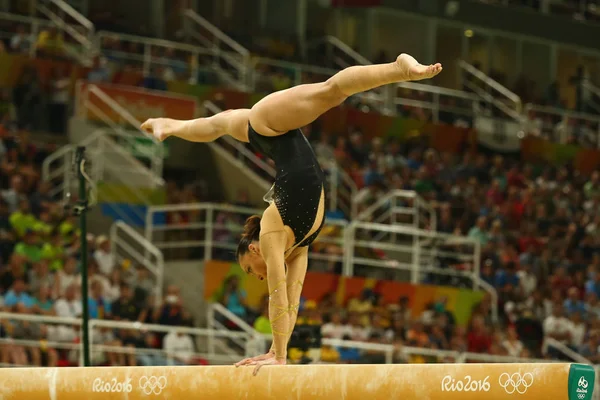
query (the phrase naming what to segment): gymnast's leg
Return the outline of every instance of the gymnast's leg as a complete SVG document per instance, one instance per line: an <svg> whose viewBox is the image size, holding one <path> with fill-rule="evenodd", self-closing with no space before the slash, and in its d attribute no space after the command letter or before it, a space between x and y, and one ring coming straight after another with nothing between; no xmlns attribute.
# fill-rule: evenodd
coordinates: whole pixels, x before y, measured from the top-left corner
<svg viewBox="0 0 600 400"><path fill-rule="evenodd" d="M420 64L412 57L406 54L402 54L393 63L350 67L339 72L326 81L321 83L301 85L285 90L273 93L259 101L250 111L250 123L256 131L265 136L276 136L291 130L297 129L307 125L332 108L339 105L349 96L388 84L397 82L427 79L437 75L442 69L441 64L425 66Z"/></svg>

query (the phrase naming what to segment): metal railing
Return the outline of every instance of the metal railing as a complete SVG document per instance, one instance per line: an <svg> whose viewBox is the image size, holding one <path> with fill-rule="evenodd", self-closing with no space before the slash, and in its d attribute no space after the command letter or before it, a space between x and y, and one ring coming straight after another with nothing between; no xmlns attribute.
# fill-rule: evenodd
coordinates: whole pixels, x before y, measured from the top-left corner
<svg viewBox="0 0 600 400"><path fill-rule="evenodd" d="M133 228L122 221L117 221L112 224L110 231L111 254L115 263L121 264L125 260L131 260L133 264L147 269L156 281L154 294L156 303L159 304L162 300L162 295L164 280L164 260L162 252L151 242Z"/></svg>
<svg viewBox="0 0 600 400"><path fill-rule="evenodd" d="M505 115L514 120L521 121L522 103L520 97L481 71L465 61L461 60L458 63L461 73L460 77L463 85L467 90L471 91L481 98L490 106L501 111Z"/></svg>
<svg viewBox="0 0 600 400"><path fill-rule="evenodd" d="M573 142L596 147L600 147L600 117L596 115L561 109L553 107L541 106L529 103L524 106L524 125L523 129L526 134L545 138L551 141L564 144Z"/></svg>
<svg viewBox="0 0 600 400"><path fill-rule="evenodd" d="M582 84L582 89L588 92L589 98L584 106L585 106L591 109L596 113L600 114L600 88L588 80L585 80Z"/></svg>
<svg viewBox="0 0 600 400"><path fill-rule="evenodd" d="M135 199L138 203L145 204L152 203L144 191L135 185L131 185L131 181L152 183L156 181L155 177L128 152L120 146L116 144L114 138L119 135L118 131L103 129L98 129L76 145L65 145L46 157L42 165L42 179L51 184L50 194L58 198L64 199L73 193L77 193L77 179L74 167L74 159L77 146L85 146L87 150L86 170L95 186L101 182L111 182L117 184L103 187L104 194L121 198ZM114 212L123 220L131 222L131 217L125 213L117 206L110 205ZM130 208L131 213L137 214L137 220L143 221L145 216L135 208Z"/></svg>
<svg viewBox="0 0 600 400"><path fill-rule="evenodd" d="M197 44L202 47L207 48L212 50L212 54L207 61L217 70L222 79L241 90L247 90L247 67L250 63L250 52L240 44L228 36L204 18L192 10L188 9L182 13L184 33L188 42Z"/></svg>
<svg viewBox="0 0 600 400"><path fill-rule="evenodd" d="M114 131L114 135L131 147L135 146L136 141L140 138L151 140L153 144L153 149L149 153L145 154L150 165L149 169L135 157L131 155L131 162L136 163L141 168L147 169L151 187L158 187L164 185L164 181L162 177L164 157L164 144L152 136L147 135L140 127L142 122L137 120L129 111L108 95L97 86L92 84L85 85L82 81L77 82L76 97L76 105L75 114L81 118L87 119L91 115L97 118L109 127ZM100 102L103 106L108 108L119 116L119 120L116 121L104 113L94 102Z"/></svg>
<svg viewBox="0 0 600 400"><path fill-rule="evenodd" d="M487 354L434 349L406 346L398 347L392 344L372 343L357 341L351 341L328 338L322 338L322 344L328 346L350 348L375 352L383 353L386 363L390 363L397 362L396 357L400 356L402 361L410 359L410 356L417 356L434 357L439 361L459 363L471 362L502 363L527 363L531 362L540 363L559 362L554 360L494 355ZM228 319L232 314L223 305L216 303L210 303L207 317L216 319L219 316L225 318L238 329L248 335L255 340L262 339L263 344L257 347L263 351L267 351L268 345L272 340L272 335L259 333L251 326L241 319ZM590 361L580 356L576 361L585 364L592 364Z"/></svg>
<svg viewBox="0 0 600 400"><path fill-rule="evenodd" d="M90 350L92 361L101 362L105 353L143 355L157 356L165 365L173 360L173 355L162 349L142 348L133 348L102 343L98 330L126 330L146 334L150 332L159 333L167 333L176 332L196 337L195 344L197 349L207 348L206 341L210 336L213 340L224 339L247 341L252 338L245 332L233 332L226 330L221 330L180 326L172 326L126 321L119 321L90 319L88 326L90 334ZM71 351L68 359L82 367L83 364L82 355L83 343L75 343L80 337L82 322L81 318L64 318L52 316L42 316L26 314L0 312L0 319L6 323L24 322L44 324L48 327L46 337L40 340L16 339L9 337L0 339L0 344L38 348L48 348ZM229 351L224 353L196 351L189 356L204 358L215 363L230 363L239 361L241 356L237 352ZM255 347L248 346L246 354L256 354Z"/></svg>
<svg viewBox="0 0 600 400"><path fill-rule="evenodd" d="M191 83L196 83L199 76L200 66L197 61L201 57L209 57L214 55L214 50L188 44L159 39L105 31L100 31L96 36L96 42L100 52L110 60L126 64L142 71L145 77L162 72L154 70L158 67L169 69L174 78L187 80Z"/></svg>
<svg viewBox="0 0 600 400"><path fill-rule="evenodd" d="M321 234L314 243L309 254L311 260L342 263L345 276L355 276L357 269L368 270L370 276L379 271L383 279L399 279L408 280L415 284L425 282L446 285L459 285L487 291L492 298L492 316L497 319L497 294L494 288L482 281L480 277L480 243L473 239L419 229L409 225L396 225L369 223L355 220L350 222L326 219L324 231L337 232L331 235ZM263 210L209 203L175 205L153 206L148 208L145 223L145 238L159 249L202 249L203 254L192 256L206 260L223 257L230 258L237 247L238 238L243 229L243 222L248 215L261 214ZM186 224L155 224L156 220L166 220L167 213L185 213L194 217ZM319 251L329 245L336 245L336 251Z"/></svg>
<svg viewBox="0 0 600 400"><path fill-rule="evenodd" d="M414 191L402 190L393 190L378 198L373 204L365 208L357 204L354 208L361 210L356 215L355 219L360 221L377 223L394 224L400 223L406 225L411 225L417 229L430 230L435 231L437 226L437 215L435 209ZM360 199L354 196L353 203L359 203Z"/></svg>
<svg viewBox="0 0 600 400"><path fill-rule="evenodd" d="M81 63L88 64L95 49L93 40L95 33L94 24L71 6L63 0L48 0L46 1L40 1L36 2L36 6L39 13L45 16L56 27L76 43L78 44L79 50L77 58Z"/></svg>

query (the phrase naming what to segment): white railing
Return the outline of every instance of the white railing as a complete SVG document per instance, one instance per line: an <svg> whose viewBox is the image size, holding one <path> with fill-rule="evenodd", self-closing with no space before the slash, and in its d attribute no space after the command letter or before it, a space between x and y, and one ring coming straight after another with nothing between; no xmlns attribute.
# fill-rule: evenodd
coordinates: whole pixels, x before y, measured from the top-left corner
<svg viewBox="0 0 600 400"><path fill-rule="evenodd" d="M78 180L74 162L76 146L86 146L86 171L95 186L100 182L112 182L118 184L103 187L104 193L113 195L119 198L133 198L141 204L152 204L151 199L137 186L141 182L147 182L149 187L157 183L154 175L127 151L115 143L115 134L118 138L121 132L107 129L98 129L76 145L66 145L60 148L44 159L42 166L42 179L51 184L50 194L57 198L66 199L68 195L78 193ZM117 206L112 209L125 221L130 221L130 217ZM145 216L134 208L130 208L131 212L137 214L138 221L143 221ZM132 185L132 181L136 183Z"/></svg>
<svg viewBox="0 0 600 400"><path fill-rule="evenodd" d="M212 50L213 54L210 58L212 66L219 74L224 79L239 89L244 90L248 90L247 79L247 68L250 63L250 52L240 44L231 38L207 20L192 10L189 9L183 12L183 28L188 41Z"/></svg>
<svg viewBox="0 0 600 400"><path fill-rule="evenodd" d="M496 291L480 279L480 244L473 239L419 229L409 225L394 225L369 223L358 221L347 222L327 219L325 223L327 230L337 231L337 235L329 236L321 234L310 249L319 249L321 244L332 244L338 246L337 254L321 253L317 250L309 253L310 259L342 263L344 275L354 276L356 267L368 268L394 272L401 279L406 279L416 284L425 281L464 286L469 282L473 289L481 288L490 294L493 300L498 300ZM262 214L262 210L210 203L197 203L148 207L145 226L145 238L161 250L177 248L202 248L204 261L217 258L220 254L229 257L235 252L245 217L254 214ZM185 212L196 216L188 224L154 224L157 217L171 212ZM497 301L493 301L492 316L497 319ZM383 236L378 240L373 240L378 236Z"/></svg>
<svg viewBox="0 0 600 400"><path fill-rule="evenodd" d="M90 319L88 326L90 334L90 351L92 360L96 360L104 353L147 355L159 356L166 363L172 360L172 355L161 349L132 348L99 344L96 339L97 329L122 329L145 333L152 332L165 333L176 332L196 337L195 343L197 348L207 347L205 343L206 339L210 337L214 339L226 339L248 341L251 337L245 332L233 332L226 330L220 330L192 327L159 325L128 321L117 321ZM83 343L74 343L81 335L82 320L78 318L64 318L52 316L42 316L25 314L0 312L0 320L10 323L25 321L31 323L39 323L48 326L48 334L43 340L17 340L9 337L0 339L0 344L5 344L37 348L51 348L59 350L71 350L70 360L82 366ZM232 363L240 360L241 355L231 352L222 355L212 349L211 353L198 351L190 356L195 357L200 357L216 363ZM246 355L256 354L255 348L248 346ZM70 330L71 334L64 334ZM8 363L9 367L14 365Z"/></svg>
<svg viewBox="0 0 600 400"><path fill-rule="evenodd" d="M145 155L149 161L151 174L147 174L151 179L152 187L162 186L165 182L162 178L164 155L164 144L152 136L148 136L145 132L140 129L141 122L136 118L126 109L108 95L97 86L92 84L84 85L82 81L77 82L76 97L76 115L82 118L87 119L90 113L104 123L114 130L114 134L119 137L120 141L125 141L129 146L134 147L136 140L141 138L151 140L153 144L153 149ZM119 121L116 121L104 113L95 103L96 101L108 108L119 116ZM147 168L136 158L131 156L132 162L136 162L141 168Z"/></svg>
<svg viewBox="0 0 600 400"><path fill-rule="evenodd" d="M157 304L161 304L164 279L164 260L162 252L151 242L133 228L122 221L117 221L112 224L110 231L111 254L115 263L120 264L126 259L132 261L134 266L137 265L147 269L156 281L155 292L155 300Z"/></svg>
<svg viewBox="0 0 600 400"><path fill-rule="evenodd" d="M488 103L504 113L507 116L516 121L521 121L522 103L520 97L467 62L460 60L458 64L461 71L461 79L464 87L473 92Z"/></svg>
<svg viewBox="0 0 600 400"><path fill-rule="evenodd" d="M407 346L398 347L392 344L371 343L358 341L350 341L328 338L323 338L321 344L336 347L352 348L382 353L385 357L386 363L392 363L396 361L394 356L400 356L403 360L407 360L411 356L419 356L434 357L441 361L447 362L462 363L469 361L473 361L491 363L500 363L557 362L553 360L492 355L488 354L433 349ZM253 338L262 337L263 343L259 348L266 350L269 344L272 340L272 335L259 333L251 326L241 319L234 320L230 319L229 322L234 324L239 329ZM217 315L225 316L227 310L220 304L216 303L212 303L208 306L211 311L207 314L209 318L213 318ZM590 360L582 359L586 361L579 361L586 364L591 364Z"/></svg>
<svg viewBox="0 0 600 400"><path fill-rule="evenodd" d="M472 93L426 84L413 82L403 82L397 84L392 99L393 105L387 107L392 110L394 114L402 114L404 109L421 109L428 110L431 114L432 122L452 124L458 119L462 118L466 120L474 118L480 108L479 105L480 97ZM450 117L454 120L446 120L445 115Z"/></svg>
<svg viewBox="0 0 600 400"><path fill-rule="evenodd" d="M595 147L600 147L600 117L595 115L551 107L535 105L530 103L525 105L524 110L525 119L523 128L526 134L545 138L555 142L564 144L573 142L592 145ZM546 119L550 119L550 124L546 123Z"/></svg>
<svg viewBox="0 0 600 400"><path fill-rule="evenodd" d="M430 230L435 231L437 226L437 217L435 209L426 201L414 191L402 190L393 190L380 197L377 201L366 208L362 207L360 203L354 207L360 210L356 215L355 219L361 221L368 222L394 224L399 223L406 225L411 225L417 229ZM353 197L353 203L359 203L361 198Z"/></svg>
<svg viewBox="0 0 600 400"><path fill-rule="evenodd" d="M588 92L589 98L587 102L584 106L591 108L596 113L600 114L600 88L588 80L585 80L582 84L582 89Z"/></svg>
<svg viewBox="0 0 600 400"><path fill-rule="evenodd" d="M149 76L157 66L170 70L177 79L184 79L192 83L196 83L199 75L200 67L197 61L200 57L209 57L214 55L214 50L202 48L188 44L159 39L105 31L100 31L96 36L97 46L103 55L109 59L119 61L142 70L145 76ZM133 46L138 48L141 52L126 51ZM115 41L118 41L120 48L116 49L112 47Z"/></svg>
<svg viewBox="0 0 600 400"><path fill-rule="evenodd" d="M90 59L94 52L93 42L95 31L93 23L64 1L62 0L48 0L46 1L40 1L36 2L37 10L51 21L53 25L57 27L80 46L80 50L77 58L84 63L89 63Z"/></svg>

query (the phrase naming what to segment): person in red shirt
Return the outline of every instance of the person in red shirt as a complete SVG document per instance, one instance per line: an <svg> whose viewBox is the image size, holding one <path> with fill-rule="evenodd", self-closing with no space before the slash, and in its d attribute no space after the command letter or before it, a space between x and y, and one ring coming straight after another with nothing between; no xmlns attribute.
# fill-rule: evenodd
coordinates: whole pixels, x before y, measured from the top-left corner
<svg viewBox="0 0 600 400"><path fill-rule="evenodd" d="M485 325L484 320L481 316L478 315L473 317L471 325L471 329L467 336L468 350L469 352L480 353L488 353L490 349L492 342L492 335L490 334L488 329Z"/></svg>

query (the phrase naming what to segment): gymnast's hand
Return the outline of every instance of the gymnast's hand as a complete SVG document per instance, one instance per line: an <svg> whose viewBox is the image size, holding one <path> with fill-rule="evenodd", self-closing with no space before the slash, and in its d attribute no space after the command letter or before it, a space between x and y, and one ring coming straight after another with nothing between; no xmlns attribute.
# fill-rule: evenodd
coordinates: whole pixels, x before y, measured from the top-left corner
<svg viewBox="0 0 600 400"><path fill-rule="evenodd" d="M248 365L255 365L260 361L269 360L267 359L275 358L275 354L273 351L269 351L268 353L261 355L249 358L244 359L239 362L233 365L237 366L236 367Z"/></svg>
<svg viewBox="0 0 600 400"><path fill-rule="evenodd" d="M258 373L261 367L265 365L286 365L286 359L278 359L274 357L273 358L265 359L266 360L256 362L256 366L253 372L253 374L255 377Z"/></svg>

